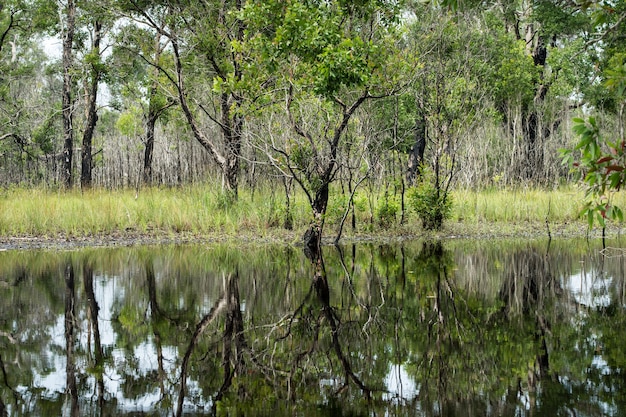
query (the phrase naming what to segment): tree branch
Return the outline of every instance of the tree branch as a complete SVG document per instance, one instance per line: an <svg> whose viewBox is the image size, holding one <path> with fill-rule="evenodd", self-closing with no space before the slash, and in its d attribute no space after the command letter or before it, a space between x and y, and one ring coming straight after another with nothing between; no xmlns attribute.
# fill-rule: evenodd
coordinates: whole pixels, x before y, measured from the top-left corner
<svg viewBox="0 0 626 417"><path fill-rule="evenodd" d="M10 12L9 23L7 27L0 37L0 52L1 52L5 41L11 29L13 29L16 25L14 16L17 12L13 10ZM0 4L0 11L2 10L2 6Z"/></svg>

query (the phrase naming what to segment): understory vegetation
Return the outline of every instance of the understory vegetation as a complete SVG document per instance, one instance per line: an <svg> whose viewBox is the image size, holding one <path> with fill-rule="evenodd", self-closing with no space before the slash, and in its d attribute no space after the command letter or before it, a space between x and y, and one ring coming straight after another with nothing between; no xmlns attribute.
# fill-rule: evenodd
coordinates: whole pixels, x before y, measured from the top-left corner
<svg viewBox="0 0 626 417"><path fill-rule="evenodd" d="M308 225L308 204L302 193L297 193L290 205L290 214L285 211L284 197L268 188L259 189L252 193L244 188L236 202L227 201L221 188L205 184L181 187L153 187L137 191L133 189L113 190L94 189L85 192L34 188L11 188L0 191L0 235L7 237L31 236L54 239L60 237L82 237L123 234L161 237L192 236L210 239L245 239L294 241ZM584 230L585 222L578 217L584 195L581 190L573 188L551 190L521 189L494 189L481 191L457 190L451 193L452 205L442 232L446 235L491 236L497 237L519 233L523 235L545 235L550 232L572 234ZM346 238L366 237L374 235L393 238L405 236L424 235L423 219L415 207L407 198L404 215L402 211L401 196L379 194L375 195L362 191L355 194L353 209L345 211L347 197L337 193L330 201L326 217L327 235L333 239L338 232L342 219L346 216L343 232ZM285 227L286 218L290 218L289 229Z"/></svg>

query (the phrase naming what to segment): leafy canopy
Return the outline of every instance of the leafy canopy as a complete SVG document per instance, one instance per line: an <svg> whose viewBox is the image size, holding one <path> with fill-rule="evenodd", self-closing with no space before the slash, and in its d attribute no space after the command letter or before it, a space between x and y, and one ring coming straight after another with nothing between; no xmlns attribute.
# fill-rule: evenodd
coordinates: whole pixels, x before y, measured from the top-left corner
<svg viewBox="0 0 626 417"><path fill-rule="evenodd" d="M274 0L263 2L249 2L240 16L246 22L246 39L248 48L256 52L249 66L264 65L268 74L277 74L281 70L291 83L325 97L332 97L343 88L365 86L372 83L374 75L384 67L386 55L383 46L389 32L398 19L400 6L397 2L361 0L357 2L337 1L294 1L286 2ZM235 49L239 49L235 42Z"/></svg>

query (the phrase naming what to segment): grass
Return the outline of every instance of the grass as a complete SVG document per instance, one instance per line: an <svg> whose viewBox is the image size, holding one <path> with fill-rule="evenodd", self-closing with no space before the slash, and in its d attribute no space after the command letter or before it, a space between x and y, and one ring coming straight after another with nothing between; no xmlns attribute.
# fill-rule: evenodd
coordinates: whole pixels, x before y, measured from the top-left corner
<svg viewBox="0 0 626 417"><path fill-rule="evenodd" d="M152 234L187 233L209 235L236 235L242 231L253 231L264 234L272 226L279 204L269 191L257 191L256 197L243 190L237 203L228 203L222 193L207 186L194 186L177 188L151 188L142 190L137 193L133 190L111 190L96 189L83 192L76 190L71 191L16 188L0 192L0 236L21 236L25 235L42 236L65 234L83 236L129 232Z"/></svg>
<svg viewBox="0 0 626 417"><path fill-rule="evenodd" d="M580 191L570 188L550 191L532 189L473 191L464 190L455 192L453 196L455 204L454 208L453 219L459 221L472 223L487 222L541 222L546 220L556 222L571 221L575 220L581 207L583 195Z"/></svg>
<svg viewBox="0 0 626 417"><path fill-rule="evenodd" d="M259 238L298 239L309 222L309 207L303 195L297 195L291 203L295 229L290 232L281 228L285 209L283 194L267 189L257 189L253 195L250 190L241 190L237 202L229 202L221 191L208 185L195 185L177 188L151 188L140 190L137 195L134 190L111 190L96 189L83 192L76 190L69 191L15 188L0 190L0 237L18 237L55 238L61 236L99 236L126 234L165 236L177 236L184 234L215 238ZM565 225L579 232L584 229L585 223L577 217L583 196L581 191L571 187L549 191L534 189L473 191L458 190L453 193L454 204L451 219L445 223L443 234L483 235L514 234L540 227L543 234L546 220L557 230L564 230ZM357 204L357 225L361 233L376 235L421 234L420 222L413 213L404 225L384 225L377 221L377 207L383 197L358 195L357 199L370 201L370 204ZM344 209L346 196L336 195L329 203L326 233L334 235ZM626 208L626 197L619 196L617 203ZM344 228L345 237L353 234L347 224Z"/></svg>

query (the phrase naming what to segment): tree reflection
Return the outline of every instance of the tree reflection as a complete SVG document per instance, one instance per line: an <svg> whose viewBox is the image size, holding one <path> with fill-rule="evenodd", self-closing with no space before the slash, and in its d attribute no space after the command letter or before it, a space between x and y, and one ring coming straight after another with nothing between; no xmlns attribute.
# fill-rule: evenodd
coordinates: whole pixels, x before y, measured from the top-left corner
<svg viewBox="0 0 626 417"><path fill-rule="evenodd" d="M299 347L289 366L290 370L288 376L288 398L292 401L296 401L295 378L305 375L309 372L303 363L307 362L317 369L325 367L316 357L316 353L321 350L323 355L329 360L328 351L324 351L323 337L329 333L330 339L330 349L334 352L339 363L343 374L343 381L340 386L336 388L335 394L341 393L347 389L350 382L354 383L365 395L368 400L373 390L364 383L353 370L352 364L349 357L344 353L341 336L341 319L330 304L331 294L322 249L314 250L307 248L305 252L313 267L313 275L310 288L307 294L296 308L289 319L285 333L277 339L283 341L289 339ZM341 263L345 266L343 255L340 251ZM329 327L327 332L324 328L324 324Z"/></svg>
<svg viewBox="0 0 626 417"><path fill-rule="evenodd" d="M166 390L164 381L166 377L166 374L164 366L163 343L159 324L164 315L162 310L158 302L154 266L152 259L147 259L144 264L146 273L146 281L148 289L148 293L150 312L152 333L154 337L154 342L157 354L157 362L158 366L157 375L157 379L159 384L160 398L160 402L169 394Z"/></svg>
<svg viewBox="0 0 626 417"><path fill-rule="evenodd" d="M233 376L243 374L245 367L244 352L247 348L246 340L244 334L244 325L241 311L238 279L239 275L236 272L228 277L226 285L226 317L224 329L223 342L223 351L222 364L224 376L222 385L216 395L214 401L219 401L232 384Z"/></svg>
<svg viewBox="0 0 626 417"><path fill-rule="evenodd" d="M352 369L352 366L349 360L344 354L339 336L339 328L341 324L341 318L335 314L334 310L330 305L330 293L326 271L321 250L318 255L318 259L313 262L315 266L315 272L312 285L322 308L322 313L331 329L331 334L332 346L343 369L344 375L344 382L337 392L340 392L347 388L350 381L356 384L364 393L369 400L372 389L366 386L357 376Z"/></svg>
<svg viewBox="0 0 626 417"><path fill-rule="evenodd" d="M191 357L198 344L200 338L205 331L222 313L225 317L224 328L222 339L222 360L223 380L213 399L213 411L215 412L217 404L232 385L234 377L243 373L245 368L244 353L247 347L244 334L244 325L241 312L238 282L238 275L236 272L224 277L224 291L214 303L211 309L200 321L196 326L183 358L180 374L180 388L176 416L183 416L183 407L186 394L186 387Z"/></svg>
<svg viewBox="0 0 626 417"><path fill-rule="evenodd" d="M12 389L9 384L7 376L6 368L1 354L0 355L0 369L3 379L3 384L8 388L12 390ZM0 416L4 417L8 416L8 412L5 404L0 395Z"/></svg>
<svg viewBox="0 0 626 417"><path fill-rule="evenodd" d="M93 335L94 347L94 355L92 369L96 377L97 391L97 401L98 409L102 412L104 405L104 399L105 391L103 375L104 375L104 356L101 341L100 330L98 320L99 308L94 291L93 284L94 276L92 263L90 259L86 259L83 264L83 279L88 307L88 312L87 316L88 322L88 340L87 344L88 352L91 353L91 335Z"/></svg>
<svg viewBox="0 0 626 417"><path fill-rule="evenodd" d="M65 277L65 338L66 344L65 348L66 358L66 385L67 389L69 414L73 417L80 415L79 402L76 374L75 351L74 353L75 339L76 318L75 309L75 281L73 265L71 259L68 259L65 269L64 279Z"/></svg>
<svg viewBox="0 0 626 417"><path fill-rule="evenodd" d="M260 415L326 414L413 415L424 417L447 415L621 415L626 408L626 349L622 341L626 320L623 299L624 256L602 257L583 246L577 253L553 241L549 252L540 244L491 245L487 251L462 242L433 242L401 245L358 244L347 248L326 247L310 259L291 249L244 251L239 248L158 248L19 255L15 262L0 254L0 323L0 415L132 415L134 404L155 415L231 414ZM576 292L571 281L590 280L589 299Z"/></svg>
<svg viewBox="0 0 626 417"><path fill-rule="evenodd" d="M546 257L525 253L514 256L514 261L507 264L507 275L502 283L499 300L484 298L483 289L470 285L464 290L459 287L454 276L455 262L451 252L440 242L425 242L410 267L418 273L415 283L417 305L409 306L406 312L419 316L418 324L409 331L415 332L411 369L420 388L415 400L433 412L452 415L461 412L467 415L485 415L490 410L500 410L495 414L510 412L520 406L518 400L524 396L519 380L530 371L535 377L534 368L528 368L528 363L536 363L547 376L547 352L546 341L549 320L539 305L548 305L547 289L552 284L549 265L542 263ZM518 309L532 318L518 320L514 313ZM406 323L411 324L410 317L405 317Z"/></svg>
<svg viewBox="0 0 626 417"><path fill-rule="evenodd" d="M412 266L420 275L420 280L416 282L419 291L416 297L419 328L411 329L417 334L415 340L419 343L415 348L414 369L421 388L417 399L433 409L439 407L444 415L460 399L471 394L471 382L462 380L464 364L479 360L478 352L472 352L468 345L472 339L468 332L478 331L473 326L473 318L469 311L458 307L457 300L461 296L450 279L449 271L453 266L453 260L450 253L446 251L440 241L424 243Z"/></svg>
<svg viewBox="0 0 626 417"><path fill-rule="evenodd" d="M225 294L219 297L211 309L196 326L184 356L183 359L180 372L180 387L178 399L178 403L176 415L181 417L183 414L183 407L186 394L188 371L191 356L195 349L201 336L207 328L218 316L226 307L227 301Z"/></svg>
<svg viewBox="0 0 626 417"><path fill-rule="evenodd" d="M549 376L550 366L547 338L551 331L551 320L547 308L562 291L559 284L553 277L550 266L549 253L543 254L534 249L517 252L512 258L510 272L506 274L500 292L500 298L504 304L503 312L509 320L514 320L517 315L521 315L525 323L534 323L534 343L536 356L532 366L528 368L527 386L531 391L535 391L538 380Z"/></svg>

